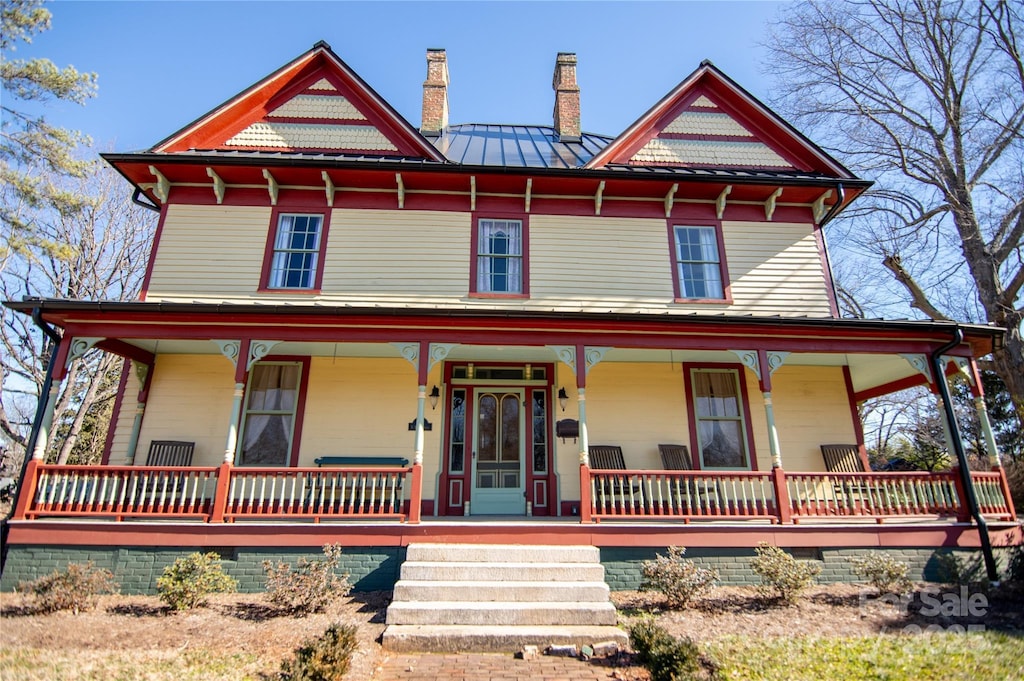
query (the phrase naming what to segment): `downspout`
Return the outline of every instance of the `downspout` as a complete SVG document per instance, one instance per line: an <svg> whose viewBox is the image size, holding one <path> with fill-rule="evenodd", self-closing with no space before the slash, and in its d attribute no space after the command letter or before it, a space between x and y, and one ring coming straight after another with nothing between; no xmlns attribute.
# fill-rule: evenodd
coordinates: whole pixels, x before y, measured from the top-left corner
<svg viewBox="0 0 1024 681"><path fill-rule="evenodd" d="M23 461L18 479L18 496L24 488L25 473L37 440L46 401L48 397L52 383L52 376L55 368L61 336L42 320L40 307L35 307L32 312L32 318L35 323L51 341L52 345L43 384L40 393L32 426L24 451ZM0 544L3 548L0 552L0 570L2 570L6 561L7 535L9 528L6 517L0 521ZM17 508L17 497L11 509Z"/></svg>
<svg viewBox="0 0 1024 681"><path fill-rule="evenodd" d="M150 202L144 201L139 197L144 197L146 196L140 188L136 188L132 197L132 202L137 205L147 209L159 213L161 208Z"/></svg>
<svg viewBox="0 0 1024 681"><path fill-rule="evenodd" d="M977 524L987 574L990 582L997 583L999 577L986 522L980 510L959 428L952 405L952 399L942 366L941 355L961 343L964 338L963 330L956 326L953 340L929 354L930 365L943 402L945 417L949 425L951 440L958 464L959 474L970 514Z"/></svg>

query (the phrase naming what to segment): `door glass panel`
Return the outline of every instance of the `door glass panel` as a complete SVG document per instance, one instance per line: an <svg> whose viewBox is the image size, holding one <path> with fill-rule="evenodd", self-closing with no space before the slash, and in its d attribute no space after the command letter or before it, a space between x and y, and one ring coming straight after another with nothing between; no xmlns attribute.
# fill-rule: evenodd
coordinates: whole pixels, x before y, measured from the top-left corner
<svg viewBox="0 0 1024 681"><path fill-rule="evenodd" d="M546 392L542 390L534 390L532 404L533 410L532 416L533 428L533 470L537 473L546 472L547 452L547 443L546 396Z"/></svg>
<svg viewBox="0 0 1024 681"><path fill-rule="evenodd" d="M464 469L465 437L465 421L466 407L465 403L466 393L464 389L452 390L452 398L450 416L449 420L451 425L450 464L450 470L454 473L461 473Z"/></svg>
<svg viewBox="0 0 1024 681"><path fill-rule="evenodd" d="M490 462L497 461L497 401L494 395L487 394L480 397L478 407L478 457L480 462Z"/></svg>
<svg viewBox="0 0 1024 681"><path fill-rule="evenodd" d="M501 462L519 462L520 453L520 435L519 431L520 405L518 396L512 394L503 396L502 401L502 445Z"/></svg>

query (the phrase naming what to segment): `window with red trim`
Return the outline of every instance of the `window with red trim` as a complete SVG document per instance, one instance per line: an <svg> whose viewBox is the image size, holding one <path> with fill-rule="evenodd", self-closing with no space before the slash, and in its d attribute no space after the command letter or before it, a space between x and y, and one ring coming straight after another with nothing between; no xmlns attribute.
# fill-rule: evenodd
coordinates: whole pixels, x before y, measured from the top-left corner
<svg viewBox="0 0 1024 681"><path fill-rule="evenodd" d="M707 225L673 225L672 229L674 273L673 278L676 285L676 298L681 299L704 300L725 300L727 284L723 258L720 246L719 231L716 227Z"/></svg>
<svg viewBox="0 0 1024 681"><path fill-rule="evenodd" d="M278 213L273 239L268 246L268 253L264 276L264 288L276 290L319 290L326 239L325 215L319 214L295 213Z"/></svg>
<svg viewBox="0 0 1024 681"><path fill-rule="evenodd" d="M747 409L744 403L745 395L741 389L739 371L734 369L691 368L688 376L691 390L690 417L696 426L696 442L701 469L729 469L750 470L751 453L748 446L749 423L747 423Z"/></svg>
<svg viewBox="0 0 1024 681"><path fill-rule="evenodd" d="M527 223L524 219L481 217L476 220L472 242L473 250L471 268L471 293L515 297L528 295L528 263L527 254L528 246Z"/></svg>
<svg viewBox="0 0 1024 681"><path fill-rule="evenodd" d="M287 467L291 460L305 366L302 362L261 362L253 365L247 385L245 407L239 441L237 459L238 465Z"/></svg>

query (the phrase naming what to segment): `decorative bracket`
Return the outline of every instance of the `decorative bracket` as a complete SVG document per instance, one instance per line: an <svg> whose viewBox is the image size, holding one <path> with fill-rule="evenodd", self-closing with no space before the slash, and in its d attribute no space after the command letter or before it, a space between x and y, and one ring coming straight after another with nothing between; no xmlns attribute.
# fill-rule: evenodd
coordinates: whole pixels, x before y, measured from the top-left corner
<svg viewBox="0 0 1024 681"><path fill-rule="evenodd" d="M476 202L477 194L476 183L476 179L475 175L470 177L470 205L471 211L476 211Z"/></svg>
<svg viewBox="0 0 1024 681"><path fill-rule="evenodd" d="M401 173L396 173L395 177L396 179L397 188L398 208L402 209L404 208L406 189L402 178Z"/></svg>
<svg viewBox="0 0 1024 681"><path fill-rule="evenodd" d="M418 372L419 369L419 350L420 344L417 342L411 343L395 342L391 342L391 345L397 348L402 357L409 361Z"/></svg>
<svg viewBox="0 0 1024 681"><path fill-rule="evenodd" d="M929 383L934 383L933 378L929 370L926 356L923 354L900 353L899 356L906 360L914 369L925 377Z"/></svg>
<svg viewBox="0 0 1024 681"><path fill-rule="evenodd" d="M215 339L211 341L218 346L222 354L226 357L237 367L237 363L240 350L240 341L236 340L217 340Z"/></svg>
<svg viewBox="0 0 1024 681"><path fill-rule="evenodd" d="M325 170L321 174L325 184L325 190L328 207L333 207L335 195L337 189L327 171Z"/></svg>
<svg viewBox="0 0 1024 681"><path fill-rule="evenodd" d="M731 193L733 186L731 185L726 185L716 200L716 214L718 219L721 220L723 216L726 205L726 197Z"/></svg>
<svg viewBox="0 0 1024 681"><path fill-rule="evenodd" d="M216 196L218 205L222 204L224 199L226 186L222 178L216 173L212 167L207 167L206 170L207 175L213 180L213 188L215 196Z"/></svg>
<svg viewBox="0 0 1024 681"><path fill-rule="evenodd" d="M757 351L755 350L729 350L735 354L736 354L742 364L749 369L754 372L758 379L761 380L761 369Z"/></svg>
<svg viewBox="0 0 1024 681"><path fill-rule="evenodd" d="M782 366L787 356L792 353L787 352L771 351L766 352L769 374L773 374L776 370Z"/></svg>
<svg viewBox="0 0 1024 681"><path fill-rule="evenodd" d="M157 183L154 189L154 193L161 203L166 203L171 185L168 179L154 166L150 164L149 169L150 173L157 179Z"/></svg>
<svg viewBox="0 0 1024 681"><path fill-rule="evenodd" d="M674 183L666 194L664 199L665 215L666 218L671 217L671 213L674 205L674 198L679 186L679 183Z"/></svg>
<svg viewBox="0 0 1024 681"><path fill-rule="evenodd" d="M149 364L135 360L130 360L140 386L145 386L151 366Z"/></svg>
<svg viewBox="0 0 1024 681"><path fill-rule="evenodd" d="M268 169L264 168L262 172L263 177L268 181L268 190L272 206L276 206L278 201L279 191L279 185Z"/></svg>
<svg viewBox="0 0 1024 681"><path fill-rule="evenodd" d="M824 216L828 209L824 206L824 201L832 196L833 191L829 189L814 201L812 205L812 211L814 222L819 223Z"/></svg>
<svg viewBox="0 0 1024 681"><path fill-rule="evenodd" d="M532 178L527 178L526 186L525 191L525 212L529 214L531 205L532 195Z"/></svg>
<svg viewBox="0 0 1024 681"><path fill-rule="evenodd" d="M595 215L600 216L601 212L601 208L603 201L603 193L607 182L603 180L599 183L597 191L595 195Z"/></svg>
<svg viewBox="0 0 1024 681"><path fill-rule="evenodd" d="M591 368L599 363L607 352L614 348L610 347L586 346L584 347L585 361L585 375L588 375Z"/></svg>
<svg viewBox="0 0 1024 681"><path fill-rule="evenodd" d="M81 357L95 346L99 342L105 340L105 337L86 337L75 337L70 344L65 366L69 368L73 361Z"/></svg>
<svg viewBox="0 0 1024 681"><path fill-rule="evenodd" d="M776 202L783 192L783 188L778 187L765 202L765 210L766 220L771 221L776 207Z"/></svg>
<svg viewBox="0 0 1024 681"><path fill-rule="evenodd" d="M251 340L249 346L249 357L247 361L246 370L249 371L255 363L267 356L272 348L282 341Z"/></svg>
<svg viewBox="0 0 1024 681"><path fill-rule="evenodd" d="M569 345L569 346L548 345L547 347L554 352L558 360L570 366L575 375L577 371L576 361L577 363L576 350L576 346Z"/></svg>
<svg viewBox="0 0 1024 681"><path fill-rule="evenodd" d="M957 357L942 355L941 359L944 367L950 362L954 363L956 366L958 371L964 375L972 386L975 383L973 373L970 367L970 363L968 359L963 357Z"/></svg>
<svg viewBox="0 0 1024 681"><path fill-rule="evenodd" d="M455 343L429 343L429 355L428 372L438 363L446 359L451 350L460 344Z"/></svg>

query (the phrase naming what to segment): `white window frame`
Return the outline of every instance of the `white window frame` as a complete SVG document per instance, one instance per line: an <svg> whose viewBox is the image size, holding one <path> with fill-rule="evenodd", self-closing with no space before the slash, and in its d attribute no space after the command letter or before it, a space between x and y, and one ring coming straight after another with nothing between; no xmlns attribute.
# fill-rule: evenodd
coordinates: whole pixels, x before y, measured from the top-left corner
<svg viewBox="0 0 1024 681"><path fill-rule="evenodd" d="M720 247L717 228L709 225L673 225L673 260L678 287L678 296L682 299L705 300L724 300L726 296L726 284L724 280L723 257ZM699 235L697 244L701 251L699 259L683 257L681 235L696 231ZM689 279L685 276L685 271L691 267L699 268L702 274L700 282L705 287L705 295L698 295L696 290L688 290ZM707 247L713 248L713 253L709 254L703 251ZM711 290L713 284L717 285L716 290ZM707 274L714 274L710 278Z"/></svg>
<svg viewBox="0 0 1024 681"><path fill-rule="evenodd" d="M280 213L278 218L272 250L267 285L268 289L283 290L308 290L316 288L318 269L324 229L324 218L323 214L303 213ZM296 233L292 230L298 219L316 220L315 235L313 245L304 244L297 248L290 240L289 236ZM290 275L297 271L307 281L299 285L287 285ZM292 267L291 258L308 256L308 262L302 267Z"/></svg>

